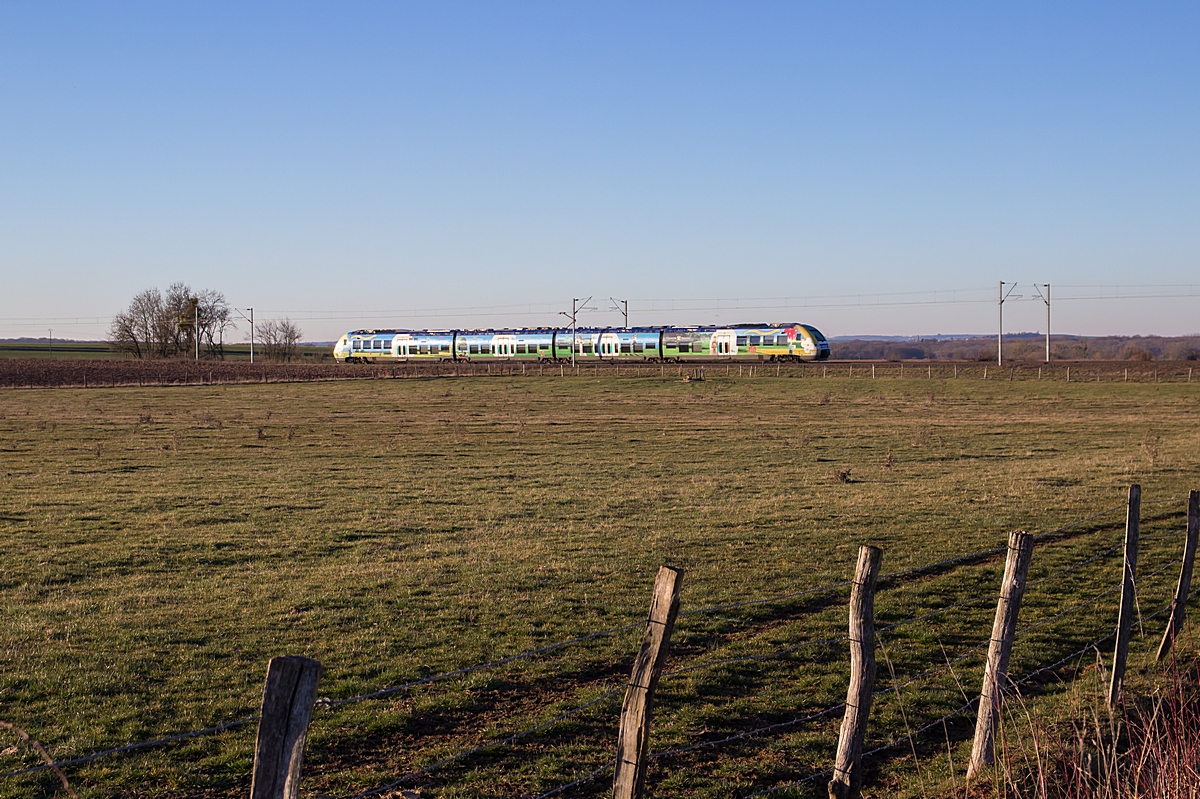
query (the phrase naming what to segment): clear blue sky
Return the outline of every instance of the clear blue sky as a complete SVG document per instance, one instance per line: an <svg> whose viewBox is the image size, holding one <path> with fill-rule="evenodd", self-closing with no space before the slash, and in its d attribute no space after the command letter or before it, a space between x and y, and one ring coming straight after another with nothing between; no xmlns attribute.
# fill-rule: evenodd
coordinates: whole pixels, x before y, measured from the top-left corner
<svg viewBox="0 0 1200 799"><path fill-rule="evenodd" d="M221 290L236 306L256 306L260 318L290 314L313 340L364 325L550 324L575 295L605 298L583 321L613 323L607 297L631 298L633 324L792 318L814 323L830 335L994 331L996 281L1055 284L1055 330L1085 333L1200 333L1200 273L1200 5L1111 4L489 3L76 3L0 2L0 335L98 337L135 291L180 280ZM1004 310L1009 331L1045 329L1041 302L1015 301ZM1122 300L1068 300L1068 296L1138 296Z"/></svg>

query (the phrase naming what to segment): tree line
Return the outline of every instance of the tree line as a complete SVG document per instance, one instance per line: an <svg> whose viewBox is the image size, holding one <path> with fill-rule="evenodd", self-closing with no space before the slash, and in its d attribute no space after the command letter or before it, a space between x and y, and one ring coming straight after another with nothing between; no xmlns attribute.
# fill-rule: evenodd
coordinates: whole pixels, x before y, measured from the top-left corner
<svg viewBox="0 0 1200 799"><path fill-rule="evenodd" d="M1172 361L1197 360L1200 356L1200 337L1120 336L1089 337L1064 335L1052 335L1051 357L1055 360L1125 360L1144 361L1161 360ZM986 362L996 360L996 337L991 336L953 339L930 339L915 341L875 340L836 340L831 343L833 358L840 360L971 360ZM1045 358L1045 338L1035 334L1011 334L1005 336L1004 345L1005 360L1038 362Z"/></svg>
<svg viewBox="0 0 1200 799"><path fill-rule="evenodd" d="M183 282L175 282L163 293L156 286L135 294L126 309L114 316L109 333L109 343L117 351L127 353L137 358L169 358L199 356L208 359L224 360L226 334L238 328L233 310L222 292L206 289L196 292ZM256 323L253 332L255 345L267 360L289 361L296 357L302 332L298 325L286 318Z"/></svg>

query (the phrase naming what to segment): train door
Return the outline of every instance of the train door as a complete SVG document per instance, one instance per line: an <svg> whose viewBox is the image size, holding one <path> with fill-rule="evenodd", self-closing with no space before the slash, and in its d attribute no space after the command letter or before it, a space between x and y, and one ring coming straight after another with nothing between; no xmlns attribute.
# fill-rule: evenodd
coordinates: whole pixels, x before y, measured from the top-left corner
<svg viewBox="0 0 1200 799"><path fill-rule="evenodd" d="M606 332L600 335L599 339L598 354L602 357L614 357L619 354L619 338L616 333Z"/></svg>
<svg viewBox="0 0 1200 799"><path fill-rule="evenodd" d="M515 355L515 351L516 337L511 335L498 335L492 337L492 355L505 358Z"/></svg>
<svg viewBox="0 0 1200 799"><path fill-rule="evenodd" d="M714 332L710 341L710 355L730 356L736 352L736 333L732 330L718 330Z"/></svg>

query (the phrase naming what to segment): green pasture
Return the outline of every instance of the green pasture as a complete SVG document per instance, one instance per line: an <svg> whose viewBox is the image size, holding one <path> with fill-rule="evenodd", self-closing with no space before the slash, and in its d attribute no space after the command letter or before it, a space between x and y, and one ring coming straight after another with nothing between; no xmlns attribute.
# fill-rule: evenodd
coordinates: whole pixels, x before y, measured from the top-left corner
<svg viewBox="0 0 1200 799"><path fill-rule="evenodd" d="M118 353L115 353L106 342L83 342L56 340L52 342L46 340L34 341L0 340L0 358L43 358L66 359L108 359L122 356Z"/></svg>
<svg viewBox="0 0 1200 799"><path fill-rule="evenodd" d="M1184 501L1150 505L1200 486L1200 383L1056 383L922 379L719 378L690 383L654 378L446 378L148 389L5 390L0 399L0 720L20 725L58 760L255 714L269 656L301 653L324 663L321 697L347 697L644 618L655 571L663 563L685 569L681 611L802 591L850 579L860 543L883 546L885 573L1001 545L1013 528L1041 533L1122 503L1131 481L1145 490L1139 606L1146 617L1164 604L1175 579ZM623 685L641 634L636 628L469 676L313 713L302 795L340 797L383 784L448 755L536 725ZM669 669L691 669L662 679L651 750L672 749L786 721L845 698L846 644L813 642L845 634L845 589L680 617ZM982 651L929 680L905 686L906 678L953 659L988 638L994 606L986 600L881 633L879 686L903 685L875 702L868 750L953 709L978 688ZM530 797L601 767L612 754L620 692L534 734L439 770L409 785L435 797ZM742 797L830 766L840 713L824 719L654 761L648 782L652 796ZM81 797L231 797L248 795L254 724L65 769ZM1118 511L1065 532L1037 549L1021 625L1038 624L1118 583L1119 553L1057 574L1120 541L1125 517ZM868 795L935 795L964 769L970 722L959 719L918 745L920 772L905 745L870 763ZM997 590L1003 562L994 558L886 583L875 605L880 627ZM1024 674L1104 635L1115 620L1115 594L1018 638L1011 672ZM55 794L57 777L42 772L0 779L0 798ZM36 765L39 759L12 734L0 731L0 772ZM1161 618L1144 620L1129 663L1136 674L1153 668L1146 655L1162 628ZM773 796L825 796L823 778ZM605 773L565 797L607 795Z"/></svg>

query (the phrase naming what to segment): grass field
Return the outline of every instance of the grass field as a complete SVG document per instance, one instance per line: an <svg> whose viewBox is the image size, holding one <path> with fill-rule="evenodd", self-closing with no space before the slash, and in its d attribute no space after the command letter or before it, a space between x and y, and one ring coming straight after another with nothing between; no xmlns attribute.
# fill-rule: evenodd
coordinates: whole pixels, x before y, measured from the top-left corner
<svg viewBox="0 0 1200 799"><path fill-rule="evenodd" d="M0 391L0 641L0 718L25 728L59 759L255 714L268 657L303 653L325 664L321 696L346 697L643 618L654 574L661 563L685 569L682 610L798 591L850 578L859 543L883 546L885 572L1002 544L1012 528L1041 532L1122 503L1128 483L1140 481L1148 501L1182 496L1200 484L1200 383L1126 384L831 379L524 379L504 377L142 389ZM307 751L304 795L350 796L473 745L502 738L623 685L641 632L636 628L497 669L315 713ZM830 642L663 678L651 749L670 749L786 720L840 701L846 683L845 644ZM530 796L598 768L612 755L620 692L545 730L441 769L413 783L431 797ZM829 766L839 713L823 720L655 761L648 781L655 796L742 797ZM248 792L254 724L66 770L81 797L243 796ZM766 653L845 634L844 591L681 617L670 668ZM882 635L881 685L920 672L987 639L993 607L983 601ZM876 603L880 626L996 590L1003 563L995 558L887 585ZM868 748L955 706L978 686L978 656L939 678L877 701ZM872 767L867 782L881 795L916 795L965 766L962 741L970 725L960 719L941 740L931 743L919 776L901 749ZM1111 596L1018 641L1013 674L1053 661L1105 633L1115 615ZM1021 621L1033 624L1118 583L1119 554L1031 586ZM1037 550L1030 579L1038 580L1120 541L1124 515L1117 511ZM1177 557L1182 502L1146 506L1141 574L1149 574ZM0 779L0 797L53 795L58 779L42 772ZM1175 578L1171 567L1139 588L1143 611L1162 606ZM0 739L0 772L38 762L13 736ZM564 795L604 796L604 775ZM777 796L824 796L821 780ZM1130 668L1149 668L1139 641Z"/></svg>

